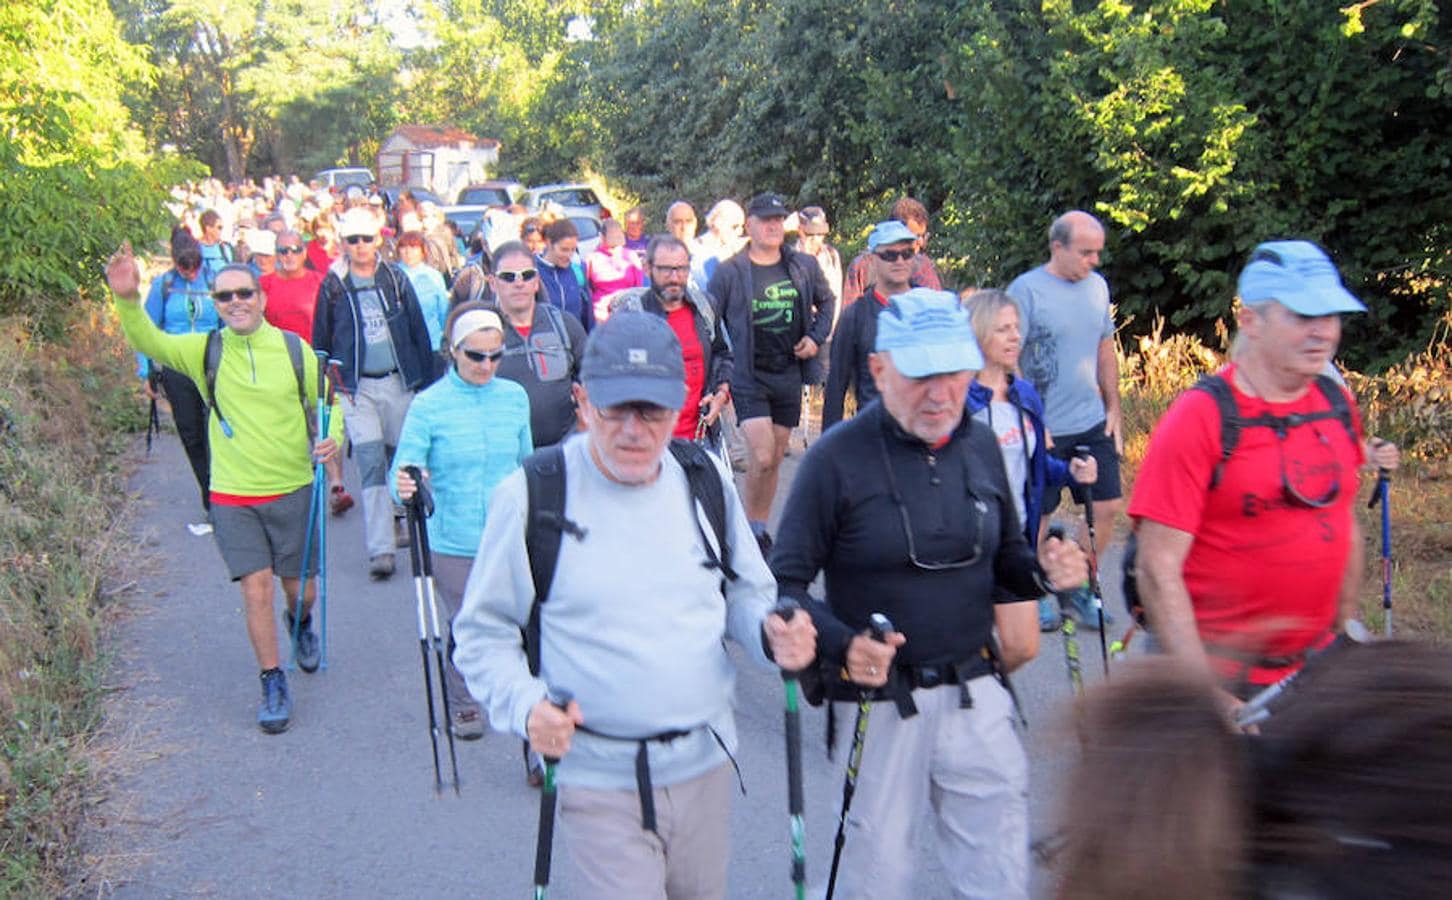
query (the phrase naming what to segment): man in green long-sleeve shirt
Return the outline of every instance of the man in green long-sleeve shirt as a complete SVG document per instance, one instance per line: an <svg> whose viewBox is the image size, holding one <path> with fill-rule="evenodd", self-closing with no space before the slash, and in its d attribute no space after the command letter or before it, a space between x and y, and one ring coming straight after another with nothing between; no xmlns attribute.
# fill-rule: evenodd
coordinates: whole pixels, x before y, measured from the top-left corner
<svg viewBox="0 0 1452 900"><path fill-rule="evenodd" d="M299 387L284 333L264 320L265 297L254 274L244 265L229 265L218 271L213 286L213 299L221 321L221 356L215 372L215 397L209 395L205 374L206 333L171 335L158 330L139 305L140 272L128 243L111 258L106 270L122 329L133 349L193 379L209 404L210 486L215 541L233 580L241 584L249 636L261 670L263 700L258 713L258 726L267 733L283 732L289 723L291 704L285 676L279 667L274 576L281 578L286 599L286 620L290 627L302 593L302 619L296 653L300 666L309 673L318 667L317 639L309 621L317 583L311 579L302 591L303 551L315 462L336 459L342 416L332 416L330 432L311 442L308 413L317 406L317 358L302 342L306 404L300 401Z"/></svg>

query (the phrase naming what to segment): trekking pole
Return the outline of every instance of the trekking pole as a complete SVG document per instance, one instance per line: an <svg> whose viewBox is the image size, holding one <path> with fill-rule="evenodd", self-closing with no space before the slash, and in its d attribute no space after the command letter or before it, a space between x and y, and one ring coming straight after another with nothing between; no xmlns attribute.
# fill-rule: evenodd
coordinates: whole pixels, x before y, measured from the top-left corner
<svg viewBox="0 0 1452 900"><path fill-rule="evenodd" d="M420 543L417 538L421 518L429 512L432 502L421 479L416 477L417 468L408 473L416 479L417 491L406 506L406 515L411 536L410 547L410 561L412 566L416 603L416 612L428 715L428 728L432 746L436 794L441 794L443 789L438 746L439 730L435 707L429 653L429 640L425 610L424 578L420 552Z"/></svg>
<svg viewBox="0 0 1452 900"><path fill-rule="evenodd" d="M1089 552L1090 562L1089 571L1090 589L1096 611L1103 670L1107 680L1109 672L1109 656L1105 625L1103 599L1099 576L1097 557L1097 546L1092 493L1088 485L1080 485L1083 489L1083 504L1089 540ZM1093 453L1088 445L1075 445L1074 450L1075 457L1081 460L1091 458Z"/></svg>
<svg viewBox="0 0 1452 900"><path fill-rule="evenodd" d="M160 385L160 377L154 372L149 372L147 378L149 389L149 405L148 424L145 439L146 455L150 455L153 443L153 437L160 432L160 423L157 399L155 394Z"/></svg>
<svg viewBox="0 0 1452 900"><path fill-rule="evenodd" d="M1083 685L1076 626L1073 620L1073 616L1068 614L1067 605L1068 592L1058 592L1057 596L1064 613L1061 617L1061 634L1063 639L1067 671L1072 688L1076 695L1083 696ZM1065 540L1066 536L1065 528L1059 524L1052 524L1047 532L1047 538Z"/></svg>
<svg viewBox="0 0 1452 900"><path fill-rule="evenodd" d="M534 874L534 897L538 900L543 900L547 895L551 866L553 833L557 799L556 768L560 758L546 755L543 759L545 764L544 777L540 798L540 806ZM552 687L548 692L547 700L563 712L573 698L569 691Z"/></svg>
<svg viewBox="0 0 1452 900"><path fill-rule="evenodd" d="M1367 642L1369 635L1362 624L1353 620L1346 623L1346 630L1331 643L1307 657L1306 662L1298 669L1260 691L1249 699L1237 710L1235 724L1243 729L1263 722L1271 716L1269 706L1297 681L1311 660L1330 650Z"/></svg>
<svg viewBox="0 0 1452 900"><path fill-rule="evenodd" d="M852 744L847 763L838 828L834 840L834 848L825 898L829 900L833 897L843 849L845 844L845 822L855 790L865 739L869 714L872 707L871 693L860 689L857 714ZM873 639L881 642L885 641L887 634L895 630L891 622L882 613L874 613L870 618L870 632Z"/></svg>
<svg viewBox="0 0 1452 900"><path fill-rule="evenodd" d="M1368 504L1369 507L1381 506L1381 549L1382 571L1382 607L1384 611L1384 635L1391 638L1393 630L1392 605L1392 579L1391 526L1389 502L1390 471L1384 468L1379 470L1377 485Z"/></svg>
<svg viewBox="0 0 1452 900"><path fill-rule="evenodd" d="M796 900L805 900L805 852L804 795L801 748L801 725L798 698L800 686L797 672L781 669L785 692L785 711L784 715L792 860L791 871ZM790 598L781 600L775 611L785 621L790 622L800 606Z"/></svg>
<svg viewBox="0 0 1452 900"><path fill-rule="evenodd" d="M415 531L412 543L422 564L423 580L432 630L430 641L434 652L444 725L451 765L452 785L457 797L460 793L460 784L450 706L446 678L445 641L438 614L438 606L427 527L424 516L415 515ZM427 510L431 515L433 507L431 496L427 493L422 474L417 466L407 466L403 468L418 486L418 496L424 497Z"/></svg>
<svg viewBox="0 0 1452 900"><path fill-rule="evenodd" d="M319 490L322 465L315 466L314 477L304 540L299 594L296 600L291 628L292 656L288 664L288 670L296 670L298 666L298 648L301 631L301 623L304 616L306 587L310 574L310 563L314 534L318 531L317 522L322 495Z"/></svg>
<svg viewBox="0 0 1452 900"><path fill-rule="evenodd" d="M326 468L322 462L317 462L315 474L319 525L318 600L320 612L320 669L328 669L327 519L323 510L328 498ZM327 374L327 358L325 353L318 351L318 411L319 435L325 439L330 433L332 409L335 398L332 381Z"/></svg>

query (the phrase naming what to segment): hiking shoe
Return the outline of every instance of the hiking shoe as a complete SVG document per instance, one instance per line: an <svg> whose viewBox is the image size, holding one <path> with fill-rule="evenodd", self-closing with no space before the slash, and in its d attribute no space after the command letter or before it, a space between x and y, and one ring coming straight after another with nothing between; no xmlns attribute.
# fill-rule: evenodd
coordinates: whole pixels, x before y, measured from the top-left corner
<svg viewBox="0 0 1452 900"><path fill-rule="evenodd" d="M452 720L450 728L455 738L467 741L477 740L483 737L485 730L485 726L481 710L475 703L464 703L456 706L452 711Z"/></svg>
<svg viewBox="0 0 1452 900"><path fill-rule="evenodd" d="M381 554L370 558L369 569L370 577L376 581L386 580L395 573L395 559L393 554Z"/></svg>
<svg viewBox="0 0 1452 900"><path fill-rule="evenodd" d="M188 523L186 527L191 534L195 536L205 536L213 533L213 525L209 522L204 521L196 523Z"/></svg>
<svg viewBox="0 0 1452 900"><path fill-rule="evenodd" d="M1095 607L1095 602L1091 593L1086 588L1079 588L1070 595L1067 603L1062 604L1064 614L1073 616L1080 628L1091 630L1099 630L1099 613ZM1103 612L1103 622L1106 627L1114 624L1114 619L1106 608Z"/></svg>
<svg viewBox="0 0 1452 900"><path fill-rule="evenodd" d="M258 724L263 733L276 734L285 731L289 725L291 702L285 675L281 669L274 668L261 672L261 681L263 698L258 711Z"/></svg>
<svg viewBox="0 0 1452 900"><path fill-rule="evenodd" d="M1038 603L1038 618L1040 631L1046 633L1058 630L1061 625L1061 617L1055 597L1049 595L1039 598Z"/></svg>
<svg viewBox="0 0 1452 900"><path fill-rule="evenodd" d="M297 630L297 640L293 644L293 654L298 666L306 673L316 672L320 664L320 649L318 637L312 629L311 614L303 618ZM290 612L285 612L285 622L290 640L294 632L294 615Z"/></svg>
<svg viewBox="0 0 1452 900"><path fill-rule="evenodd" d="M341 516L355 505L354 499L342 484L332 486L330 493L330 510L333 517Z"/></svg>
<svg viewBox="0 0 1452 900"><path fill-rule="evenodd" d="M411 538L406 519L395 517L394 521L395 541L396 548L406 548L410 546Z"/></svg>

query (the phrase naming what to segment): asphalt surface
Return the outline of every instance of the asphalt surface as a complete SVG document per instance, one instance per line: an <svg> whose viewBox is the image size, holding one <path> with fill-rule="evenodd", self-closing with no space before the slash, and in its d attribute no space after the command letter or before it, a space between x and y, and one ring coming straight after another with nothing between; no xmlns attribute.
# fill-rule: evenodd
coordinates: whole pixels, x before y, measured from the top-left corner
<svg viewBox="0 0 1452 900"><path fill-rule="evenodd" d="M184 526L200 516L196 488L175 435L163 435L135 474L138 581L110 645L115 658L101 760L110 787L93 811L82 839L89 871L77 895L128 897L526 897L531 891L539 793L526 787L518 739L491 731L482 741L457 744L461 794L435 794L411 580L405 550L393 580L374 583L367 577L360 507L329 523L329 668L313 675L288 672L294 699L292 727L282 736L264 735L254 724L260 692L255 661L245 636L240 593L228 579L211 537L193 537ZM729 895L734 898L778 898L790 895L781 680L774 672L744 666L737 682L740 761L748 792L734 801ZM1050 830L1055 789L1069 754L1060 738L1069 689L1060 637L1046 634L1039 657L1014 677L1030 726L1024 737L1032 759L1031 808L1034 835ZM803 716L809 882L824 884L841 794L840 761L828 764L823 751L824 714L809 707ZM949 896L926 821L920 828L918 897ZM579 897L562 843L557 840L552 894ZM1089 631L1079 638L1086 683L1101 677L1097 636ZM1108 609L1119 610L1116 558L1104 560ZM1033 893L1047 897L1052 876L1036 869ZM800 452L787 459L782 497Z"/></svg>

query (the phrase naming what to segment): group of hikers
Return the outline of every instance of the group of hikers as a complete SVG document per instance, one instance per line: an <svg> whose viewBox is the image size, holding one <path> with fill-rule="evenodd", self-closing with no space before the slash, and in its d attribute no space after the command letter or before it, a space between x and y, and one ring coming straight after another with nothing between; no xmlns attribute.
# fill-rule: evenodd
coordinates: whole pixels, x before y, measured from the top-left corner
<svg viewBox="0 0 1452 900"><path fill-rule="evenodd" d="M615 292L603 317L549 284L569 260L509 239L483 252L479 290L430 310L404 267L380 257L386 216L357 204L336 218L342 256L312 270L300 235L285 227L275 237L280 272L233 259L207 275L182 266L189 231L172 237L186 315L174 313L166 274L142 307L140 266L125 245L106 271L127 341L168 380L198 393L190 424L203 455L190 453L216 545L243 597L264 691L257 724L271 734L287 728L292 703L279 658L273 579L281 579L293 653L305 673L318 668L308 497L320 464L337 513L344 439L358 472L370 575L386 580L409 536L399 517L429 497L427 528L449 651L445 681L453 736L477 740L488 725L526 740L526 778L559 789L561 831L582 893L594 897L725 897L731 795L736 780L731 639L754 665L775 668L857 725L839 736L852 789L827 895L914 897L915 827L928 817L955 897L1027 897L1030 888L1029 774L1009 675L1038 654L1041 632L1110 626L1097 571L1123 507L1118 461L1125 441L1109 287L1097 270L1106 229L1082 210L1059 215L1048 229L1048 260L1000 289L946 292L928 254L927 210L907 197L870 231L865 252L845 266L827 241L826 213L764 192L746 202L734 248L721 237L707 275L691 205L678 200L641 251L645 283ZM1348 883L1428 884L1447 868L1448 828L1424 816L1450 789L1360 791L1365 805L1329 803L1338 775L1372 780L1369 758L1447 734L1452 674L1442 653L1393 642L1350 648L1365 560L1354 509L1361 470L1397 467L1397 447L1365 436L1353 397L1329 374L1343 315L1364 311L1322 249L1304 240L1261 243L1238 276L1238 342L1229 365L1177 399L1154 432L1127 508L1137 544L1132 584L1159 668L1115 681L1086 709L1083 761L1069 793L1114 811L1166 820L1138 828L1188 860L1167 882L1174 858L1118 867L1141 850L1114 841L1116 824L1081 814L1064 822L1065 896L1196 896L1343 896ZM1333 699L1373 678L1372 656L1396 670L1385 705L1346 709L1398 718L1353 748L1319 739L1351 721ZM822 385L823 433L800 458L773 532L767 529L782 464L809 385ZM1115 747L1161 792L1115 799ZM1066 485L1092 527L1077 536L1049 526ZM1266 719L1259 699L1299 679L1296 690L1316 717L1288 703ZM742 489L719 450L731 441L745 445ZM1446 770L1435 748L1419 748L1422 770Z"/></svg>

